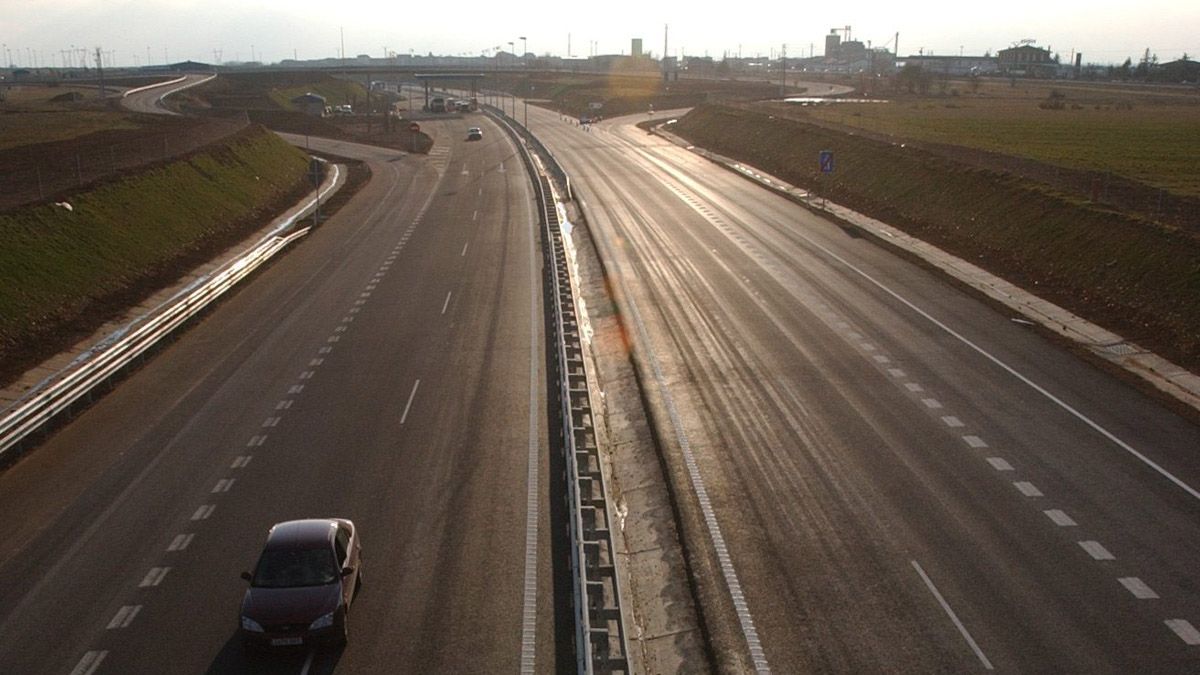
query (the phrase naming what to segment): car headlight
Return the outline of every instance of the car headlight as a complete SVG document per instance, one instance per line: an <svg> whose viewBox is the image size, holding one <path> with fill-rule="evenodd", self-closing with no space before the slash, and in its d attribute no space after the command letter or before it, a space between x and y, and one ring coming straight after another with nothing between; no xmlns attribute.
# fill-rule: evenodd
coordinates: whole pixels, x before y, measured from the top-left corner
<svg viewBox="0 0 1200 675"><path fill-rule="evenodd" d="M335 612L330 612L330 613L323 615L311 623L309 629L312 630L316 630L329 627L333 624Z"/></svg>
<svg viewBox="0 0 1200 675"><path fill-rule="evenodd" d="M263 627L256 621L246 616L241 616L241 625L244 630L255 632L264 632Z"/></svg>

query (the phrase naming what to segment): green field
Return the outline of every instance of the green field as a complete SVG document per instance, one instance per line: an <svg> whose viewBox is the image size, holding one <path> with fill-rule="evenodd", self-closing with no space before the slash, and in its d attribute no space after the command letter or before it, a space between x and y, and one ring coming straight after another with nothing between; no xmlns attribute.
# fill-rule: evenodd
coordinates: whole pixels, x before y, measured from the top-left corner
<svg viewBox="0 0 1200 675"><path fill-rule="evenodd" d="M1189 103L1176 96L1165 100L1125 93L1091 89L1060 88L1062 109L1042 109L1053 87L1043 86L1033 89L1020 89L1009 93L995 86L974 96L967 95L888 103L823 105L804 109L813 118L890 135L897 139L950 144L1026 158L1066 168L1108 172L1183 196L1200 196L1200 99Z"/></svg>
<svg viewBox="0 0 1200 675"><path fill-rule="evenodd" d="M260 127L253 127L188 157L66 197L71 210L52 204L26 207L0 214L0 375L12 375L18 367L53 351L61 341L104 320L107 313L120 308L173 279L188 266L204 260L254 229L304 190L307 160L303 153Z"/></svg>

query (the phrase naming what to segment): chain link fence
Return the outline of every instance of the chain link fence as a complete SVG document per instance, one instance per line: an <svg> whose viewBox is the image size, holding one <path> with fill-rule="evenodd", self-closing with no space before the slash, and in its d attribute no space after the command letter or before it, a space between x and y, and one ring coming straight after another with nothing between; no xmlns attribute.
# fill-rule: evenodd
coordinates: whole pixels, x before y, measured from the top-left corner
<svg viewBox="0 0 1200 675"><path fill-rule="evenodd" d="M57 197L64 193L135 168L180 157L247 128L251 123L244 112L233 116L200 118L176 118L147 129L105 131L71 140L17 147L0 152L0 211Z"/></svg>

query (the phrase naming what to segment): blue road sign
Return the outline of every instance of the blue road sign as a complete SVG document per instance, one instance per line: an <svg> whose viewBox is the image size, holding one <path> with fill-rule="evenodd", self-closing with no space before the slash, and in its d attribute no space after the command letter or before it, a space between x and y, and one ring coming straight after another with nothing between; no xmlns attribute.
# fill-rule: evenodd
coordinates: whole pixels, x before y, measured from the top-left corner
<svg viewBox="0 0 1200 675"><path fill-rule="evenodd" d="M834 163L833 152L830 150L825 150L819 152L819 163L821 172L826 173L832 173L834 170Z"/></svg>

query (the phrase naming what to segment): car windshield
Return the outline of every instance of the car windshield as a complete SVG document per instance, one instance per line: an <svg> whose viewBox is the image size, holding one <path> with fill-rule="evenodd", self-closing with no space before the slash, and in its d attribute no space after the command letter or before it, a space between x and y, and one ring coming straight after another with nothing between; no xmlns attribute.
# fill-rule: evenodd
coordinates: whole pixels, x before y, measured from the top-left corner
<svg viewBox="0 0 1200 675"><path fill-rule="evenodd" d="M255 571L252 582L254 587L281 588L316 586L330 584L338 579L338 569L331 550L317 549L266 551L262 554Z"/></svg>

